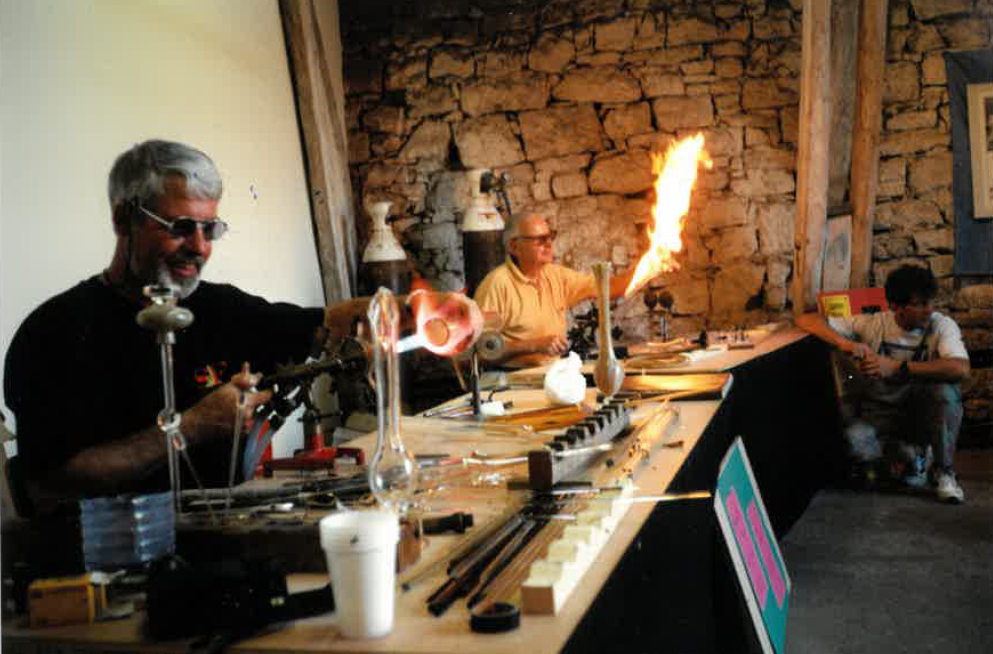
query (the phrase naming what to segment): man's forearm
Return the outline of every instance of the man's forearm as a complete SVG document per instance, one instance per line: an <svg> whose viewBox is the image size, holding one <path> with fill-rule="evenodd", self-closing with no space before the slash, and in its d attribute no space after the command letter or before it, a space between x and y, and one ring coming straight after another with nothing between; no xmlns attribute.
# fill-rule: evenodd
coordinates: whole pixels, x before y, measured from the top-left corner
<svg viewBox="0 0 993 654"><path fill-rule="evenodd" d="M368 309L369 297L362 297L348 300L326 307L324 325L329 332L328 339L334 341L343 339L351 335L353 326L355 322L364 318Z"/></svg>
<svg viewBox="0 0 993 654"><path fill-rule="evenodd" d="M840 349L847 351L850 347L852 342L831 328L821 316L815 313L807 313L795 318L796 325L801 329L813 335L823 341Z"/></svg>
<svg viewBox="0 0 993 654"><path fill-rule="evenodd" d="M967 380L970 375L970 364L968 359L940 359L929 361L913 361L907 362L907 370L911 379L919 379L929 381L956 383Z"/></svg>
<svg viewBox="0 0 993 654"><path fill-rule="evenodd" d="M79 495L120 492L121 487L146 478L167 464L166 436L156 425L112 442L88 448L76 454L59 469L40 482L44 486L50 486Z"/></svg>
<svg viewBox="0 0 993 654"><path fill-rule="evenodd" d="M493 365L500 365L513 361L515 366L536 366L547 362L549 358L559 356L568 350L569 344L564 337L545 336L528 339L506 340L501 357L487 361Z"/></svg>
<svg viewBox="0 0 993 654"><path fill-rule="evenodd" d="M324 326L327 330L327 340L334 342L345 338L351 335L355 324L366 319L372 297L359 297L337 303L324 309L325 315ZM395 300L399 308L400 324L401 330L413 326L413 307L408 307L408 298L413 298L413 295L395 295Z"/></svg>
<svg viewBox="0 0 993 654"><path fill-rule="evenodd" d="M493 365L500 365L520 356L529 354L533 354L539 351L537 344L537 339L531 339L511 340L504 338L504 348L501 356L488 362Z"/></svg>
<svg viewBox="0 0 993 654"><path fill-rule="evenodd" d="M610 298L615 300L624 294L631 282L636 271L636 267L631 267L630 269L618 275L610 277Z"/></svg>

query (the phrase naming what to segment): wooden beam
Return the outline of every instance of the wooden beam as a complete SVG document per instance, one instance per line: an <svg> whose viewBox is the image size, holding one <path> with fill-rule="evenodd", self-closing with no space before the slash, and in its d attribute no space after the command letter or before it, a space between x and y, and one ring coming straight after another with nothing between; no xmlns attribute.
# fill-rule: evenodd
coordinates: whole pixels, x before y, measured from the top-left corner
<svg viewBox="0 0 993 654"><path fill-rule="evenodd" d="M856 96L858 46L857 37L860 0L832 0L831 15L831 69L830 73L831 105L831 127L829 165L828 216L834 216L851 213L850 196L850 186L852 143ZM829 289L825 282L824 288Z"/></svg>
<svg viewBox="0 0 993 654"><path fill-rule="evenodd" d="M831 0L805 0L803 7L801 92L799 116L799 139L797 163L796 220L792 296L794 315L799 315L815 307L817 294L821 286L822 257L824 248L829 171L830 109L830 32Z"/></svg>
<svg viewBox="0 0 993 654"><path fill-rule="evenodd" d="M845 290L849 288L851 268L851 214L830 217L827 221L823 268L822 277L822 290L827 291Z"/></svg>
<svg viewBox="0 0 993 654"><path fill-rule="evenodd" d="M353 296L357 271L356 252L355 217L348 166L347 134L343 109L343 84L341 80L340 31L338 26L337 3L324 1L315 5L314 0L280 0L280 9L292 64L293 78L305 155L312 211L326 304L331 304Z"/></svg>
<svg viewBox="0 0 993 654"><path fill-rule="evenodd" d="M853 133L851 177L850 184L853 215L852 222L852 245L851 288L868 287L871 268L874 213L878 181L878 146L881 129L883 78L886 44L887 0L862 0L859 14L856 112Z"/></svg>

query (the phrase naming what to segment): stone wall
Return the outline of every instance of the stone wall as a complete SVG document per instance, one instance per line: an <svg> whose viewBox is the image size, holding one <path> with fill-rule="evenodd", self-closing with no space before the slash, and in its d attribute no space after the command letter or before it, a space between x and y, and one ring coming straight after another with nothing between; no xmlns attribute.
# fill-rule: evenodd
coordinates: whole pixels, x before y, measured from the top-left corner
<svg viewBox="0 0 993 654"><path fill-rule="evenodd" d="M656 279L674 295L675 331L754 324L789 317L800 69L801 0L704 2L693 0L431 0L400 2L341 0L351 171L357 199L390 198L402 218L397 228L422 274L441 288L460 288L463 282L458 222L464 202L464 170L483 167L510 174L509 196L514 212L542 211L561 235L554 246L557 260L581 270L604 258L621 267L633 265L642 250L652 196L650 151L663 151L673 140L702 131L714 167L700 174L689 212L679 270ZM970 347L990 348L986 287L953 297L952 261L951 140L942 51L989 47L993 0L891 0L873 272L878 284L894 266L907 262L930 266L942 283L941 306L969 316ZM640 296L619 306L614 318L629 337L646 337L649 322ZM990 377L983 375L970 389L973 411L989 411Z"/></svg>
<svg viewBox="0 0 993 654"><path fill-rule="evenodd" d="M988 283L957 283L952 276L954 246L952 188L952 153L950 111L943 54L946 50L972 50L992 47L993 2L986 0L912 0L890 2L883 113L883 130L880 145L879 188L873 244L873 274L876 285L881 285L890 271L905 263L929 266L938 279L941 290L938 308L954 317L961 327L969 352L989 351L993 346L993 287ZM993 368L974 368L971 381L963 386L967 417L974 422L990 422L993 399Z"/></svg>
<svg viewBox="0 0 993 654"><path fill-rule="evenodd" d="M986 425L986 430L978 435L993 445L993 430L989 426L993 419L993 367L989 367L989 354L993 346L993 285L987 284L964 287L954 294L949 304L948 311L961 327L966 347L973 355L974 362L979 358L974 355L979 352L986 352L986 367L976 367L974 363L970 381L962 385L965 413L967 423Z"/></svg>
<svg viewBox="0 0 993 654"><path fill-rule="evenodd" d="M793 236L796 130L800 61L798 0L792 4L571 0L567 2L502 2L342 3L352 172L357 198L391 197L407 219L398 225L423 275L442 287L460 286L461 258L448 248L459 241L456 226L461 208L444 189L452 185L450 177L467 168L487 168L510 174L509 196L514 212L541 211L561 234L554 248L558 261L586 270L593 261L607 259L622 268L634 263L644 247L644 225L650 218L652 176L649 152L663 151L672 140L703 131L714 168L701 172L688 217L680 271L657 279L673 293L676 330L759 323L786 316ZM615 318L629 336L647 336L646 308L638 295L620 305Z"/></svg>

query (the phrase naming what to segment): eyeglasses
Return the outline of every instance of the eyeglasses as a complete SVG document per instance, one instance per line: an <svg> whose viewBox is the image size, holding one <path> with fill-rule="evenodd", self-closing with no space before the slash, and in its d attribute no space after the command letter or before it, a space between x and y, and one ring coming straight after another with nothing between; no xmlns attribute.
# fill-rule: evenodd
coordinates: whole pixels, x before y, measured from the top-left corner
<svg viewBox="0 0 993 654"><path fill-rule="evenodd" d="M164 226L172 238L186 238L192 236L197 229L201 229L204 237L208 241L213 241L219 239L226 233L228 226L224 221L218 218L207 220L200 220L187 216L180 216L172 220L168 220L161 217L139 204L138 208L145 214Z"/></svg>
<svg viewBox="0 0 993 654"><path fill-rule="evenodd" d="M538 245L549 245L553 243L557 235L557 231L551 230L546 234L530 236L515 236L514 239L527 240L535 242Z"/></svg>

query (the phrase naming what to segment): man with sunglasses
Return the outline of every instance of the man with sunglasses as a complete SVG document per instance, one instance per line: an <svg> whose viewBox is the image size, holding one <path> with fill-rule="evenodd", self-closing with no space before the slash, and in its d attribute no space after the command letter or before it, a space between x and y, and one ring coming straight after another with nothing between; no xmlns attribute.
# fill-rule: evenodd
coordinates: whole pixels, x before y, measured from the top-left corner
<svg viewBox="0 0 993 654"><path fill-rule="evenodd" d="M365 300L353 300L327 308L304 308L284 303L272 303L228 285L201 281L201 273L228 225L217 216L223 183L210 157L182 143L152 140L135 146L117 158L109 176L109 194L116 245L108 268L40 305L21 325L7 352L4 395L17 420L19 470L34 490L56 498L164 490L168 488L166 443L155 417L163 407L162 371L156 334L137 325L136 315L148 302L142 291L147 284L163 284L175 290L179 305L191 310L195 319L188 328L175 332L174 373L176 404L181 413L181 427L199 476L210 486L225 486L238 399L244 396L248 430L253 409L269 399L270 393L252 391L260 372L272 372L276 364L301 361L323 344L327 336L344 336L367 306ZM66 371L76 377L76 383L63 385Z"/></svg>
<svg viewBox="0 0 993 654"><path fill-rule="evenodd" d="M796 320L798 326L852 357L857 369L852 371L858 384L847 403L845 438L858 475L870 481L893 470L902 482L912 487L923 488L933 483L938 500L949 503L962 503L964 495L953 470L953 461L964 410L958 383L970 377L970 362L957 324L950 318L933 310L933 300L937 293L937 283L930 270L906 264L892 272L885 282L885 292L890 311L826 320L816 313L807 313Z"/></svg>
<svg viewBox="0 0 993 654"><path fill-rule="evenodd" d="M503 238L508 257L505 262L490 272L479 285L474 297L481 310L498 314L503 320L502 334L506 344L503 357L494 363L511 368L521 368L540 365L569 351L569 343L566 337L566 310L583 301L597 296L597 291L592 274L580 273L553 262L553 244L556 234L541 215L526 214L513 217L505 227ZM634 268L624 274L611 277L611 297L620 297L634 273Z"/></svg>

